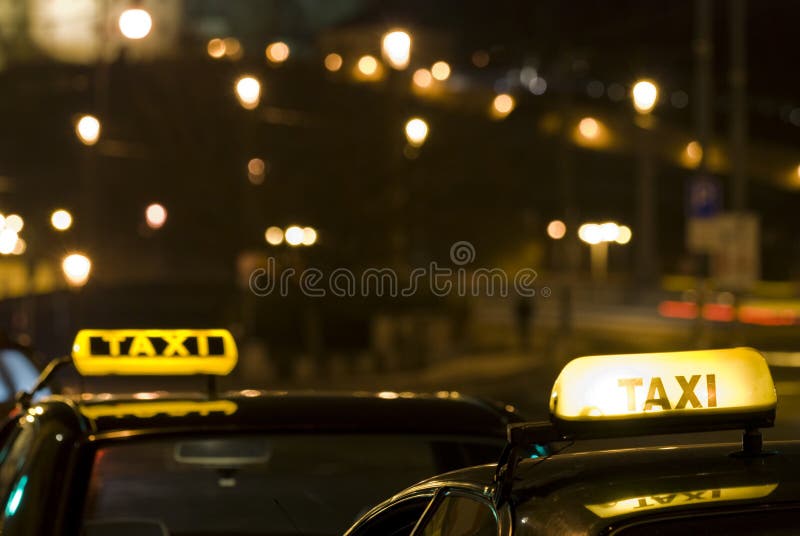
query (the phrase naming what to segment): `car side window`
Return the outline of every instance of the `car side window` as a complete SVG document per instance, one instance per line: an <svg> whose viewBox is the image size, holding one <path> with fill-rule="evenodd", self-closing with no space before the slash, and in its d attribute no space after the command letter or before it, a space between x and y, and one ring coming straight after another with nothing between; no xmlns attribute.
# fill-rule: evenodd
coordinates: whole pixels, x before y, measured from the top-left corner
<svg viewBox="0 0 800 536"><path fill-rule="evenodd" d="M409 536L426 509L431 500L431 495L413 497L391 505L367 521L348 532L348 536Z"/></svg>
<svg viewBox="0 0 800 536"><path fill-rule="evenodd" d="M472 497L462 493L450 492L434 505L432 513L426 517L421 526L414 534L425 536L497 536L499 532L499 526L496 512L490 504L476 497Z"/></svg>

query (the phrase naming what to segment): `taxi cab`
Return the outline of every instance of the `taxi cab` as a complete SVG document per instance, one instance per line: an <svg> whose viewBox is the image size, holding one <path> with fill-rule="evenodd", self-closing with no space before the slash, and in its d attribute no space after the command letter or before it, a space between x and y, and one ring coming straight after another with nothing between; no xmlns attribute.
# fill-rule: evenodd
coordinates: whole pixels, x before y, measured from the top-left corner
<svg viewBox="0 0 800 536"><path fill-rule="evenodd" d="M432 474L495 460L504 447L506 425L522 420L512 411L447 391L429 396L406 393L291 393L250 391L216 393L216 378L233 370L238 356L234 338L225 330L83 330L77 334L71 355L51 362L32 391L18 395L18 413L0 429L0 530L3 535L185 535L340 535L357 517L382 498ZM40 400L34 397L60 369L73 367L82 375L132 375L153 385L166 375L195 375L208 388L206 393L160 396L150 390L126 396L85 393L77 398L53 395Z"/></svg>
<svg viewBox="0 0 800 536"><path fill-rule="evenodd" d="M763 443L759 429L774 425L777 400L774 385L764 357L751 348L615 356L593 356L574 359L563 369L552 388L549 422L510 425L508 446L497 464L464 469L423 481L374 508L349 530L346 535L481 536L526 535L797 534L800 511L800 442ZM632 443L637 435L743 429L742 443L628 448L570 453L574 445L590 439L621 438Z"/></svg>

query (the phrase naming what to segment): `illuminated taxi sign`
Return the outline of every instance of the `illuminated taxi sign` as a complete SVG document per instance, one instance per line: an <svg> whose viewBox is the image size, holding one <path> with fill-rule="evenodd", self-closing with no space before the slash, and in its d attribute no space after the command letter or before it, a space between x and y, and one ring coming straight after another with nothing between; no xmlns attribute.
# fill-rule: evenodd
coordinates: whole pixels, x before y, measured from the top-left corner
<svg viewBox="0 0 800 536"><path fill-rule="evenodd" d="M125 329L121 330L81 330L75 338L72 354L76 368L82 375L193 375L198 374L225 375L231 372L237 362L238 354L235 342L229 331L222 329L194 330L187 329L167 330L148 329L142 330Z"/></svg>
<svg viewBox="0 0 800 536"><path fill-rule="evenodd" d="M217 400L213 401L162 401L128 402L86 405L81 407L81 412L88 418L95 419L106 417L122 418L126 417L145 418L151 418L161 414L173 417L182 417L192 414L207 416L213 413L219 413L228 416L234 414L238 409L235 402L227 400Z"/></svg>
<svg viewBox="0 0 800 536"><path fill-rule="evenodd" d="M660 509L699 505L703 503L758 499L768 496L777 488L778 483L752 486L726 487L707 489L681 491L634 497L626 497L609 503L585 505L586 508L599 517L608 518Z"/></svg>
<svg viewBox="0 0 800 536"><path fill-rule="evenodd" d="M747 414L764 416L757 424L764 427L771 424L777 401L775 389L766 361L761 354L749 347L723 350L705 350L684 352L582 357L568 363L554 384L550 404L552 418L559 423L598 423L616 421L654 421L670 419L679 429L682 423L687 425L697 417L704 417L708 423L727 421L724 416L740 415L746 421ZM735 428L733 420L727 419L730 426Z"/></svg>

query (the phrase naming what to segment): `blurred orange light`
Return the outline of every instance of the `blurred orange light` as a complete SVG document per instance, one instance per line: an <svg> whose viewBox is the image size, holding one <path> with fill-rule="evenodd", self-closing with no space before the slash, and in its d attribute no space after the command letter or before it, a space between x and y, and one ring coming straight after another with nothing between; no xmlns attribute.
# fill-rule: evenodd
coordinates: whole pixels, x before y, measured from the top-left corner
<svg viewBox="0 0 800 536"><path fill-rule="evenodd" d="M101 124L97 117L90 115L83 115L78 120L75 127L75 131L81 142L88 146L96 144L99 139L101 131Z"/></svg>
<svg viewBox="0 0 800 536"><path fill-rule="evenodd" d="M378 70L378 63L375 57L369 55L365 55L360 58L357 64L358 71L366 77L372 77L377 74Z"/></svg>
<svg viewBox="0 0 800 536"><path fill-rule="evenodd" d="M497 119L502 119L509 115L515 109L515 100L510 94L499 94L494 99L492 103L492 116Z"/></svg>
<svg viewBox="0 0 800 536"><path fill-rule="evenodd" d="M222 39L218 38L213 38L208 42L207 47L207 52L209 56L215 59L219 59L225 56L226 52L226 47L225 43Z"/></svg>
<svg viewBox="0 0 800 536"><path fill-rule="evenodd" d="M267 166L265 161L260 158L251 158L248 163L248 180L255 185L263 184Z"/></svg>
<svg viewBox="0 0 800 536"><path fill-rule="evenodd" d="M276 64L282 63L286 61L290 54L290 48L285 42L276 42L269 45L266 49L266 56L269 61Z"/></svg>
<svg viewBox="0 0 800 536"><path fill-rule="evenodd" d="M600 129L598 123L595 119L590 117L586 117L581 120L579 124L579 131L582 136L588 139L595 139L598 135Z"/></svg>
<svg viewBox="0 0 800 536"><path fill-rule="evenodd" d="M258 105L260 101L261 91L261 84L257 79L251 76L243 76L237 80L235 87L237 97L240 103L245 109L250 110L255 109Z"/></svg>
<svg viewBox="0 0 800 536"><path fill-rule="evenodd" d="M325 57L324 64L327 70L334 72L338 71L341 69L343 62L341 55L334 53L330 53Z"/></svg>
<svg viewBox="0 0 800 536"><path fill-rule="evenodd" d="M145 213L147 225L152 229L159 229L165 224L167 217L167 211L161 204L153 203L147 207Z"/></svg>
<svg viewBox="0 0 800 536"><path fill-rule="evenodd" d="M479 50L474 52L472 56L472 62L476 67L480 68L484 68L489 64L490 58L489 54L483 50Z"/></svg>
<svg viewBox="0 0 800 536"><path fill-rule="evenodd" d="M405 69L408 65L410 60L411 42L411 37L406 31L400 30L395 30L384 35L382 42L382 52L385 59L393 68L400 70Z"/></svg>
<svg viewBox="0 0 800 536"><path fill-rule="evenodd" d="M688 167L696 167L702 159L703 155L703 149L699 142L692 140L686 145L682 159L683 163Z"/></svg>
<svg viewBox="0 0 800 536"><path fill-rule="evenodd" d="M275 226L271 226L266 230L265 235L265 240L271 245L275 246L279 245L283 242L284 238L284 233L282 229Z"/></svg>
<svg viewBox="0 0 800 536"><path fill-rule="evenodd" d="M431 86L433 79L431 72L426 69L422 68L414 72L412 79L415 85L421 88L427 88Z"/></svg>
<svg viewBox="0 0 800 536"><path fill-rule="evenodd" d="M547 233L549 237L555 240L559 240L563 238L566 234L566 226L564 222L560 220L552 220L548 225L547 229Z"/></svg>

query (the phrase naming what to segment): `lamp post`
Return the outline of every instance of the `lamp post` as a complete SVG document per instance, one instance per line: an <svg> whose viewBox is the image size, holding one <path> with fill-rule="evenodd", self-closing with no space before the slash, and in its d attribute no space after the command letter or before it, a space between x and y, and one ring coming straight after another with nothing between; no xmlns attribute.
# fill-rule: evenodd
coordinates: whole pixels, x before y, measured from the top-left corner
<svg viewBox="0 0 800 536"><path fill-rule="evenodd" d="M591 272L592 280L597 281L604 281L607 279L608 267L608 247L610 243L615 243L623 245L628 243L632 237L632 233L629 227L612 222L600 223L587 223L580 226L578 233L580 240L590 245L591 265Z"/></svg>
<svg viewBox="0 0 800 536"><path fill-rule="evenodd" d="M640 238L637 250L637 278L643 286L652 283L656 274L655 197L655 177L654 166L651 150L651 139L650 132L653 121L650 115L657 102L659 93L657 85L652 80L638 80L632 88L633 107L638 115L635 122L639 130L639 171L636 201L637 220L640 231Z"/></svg>

